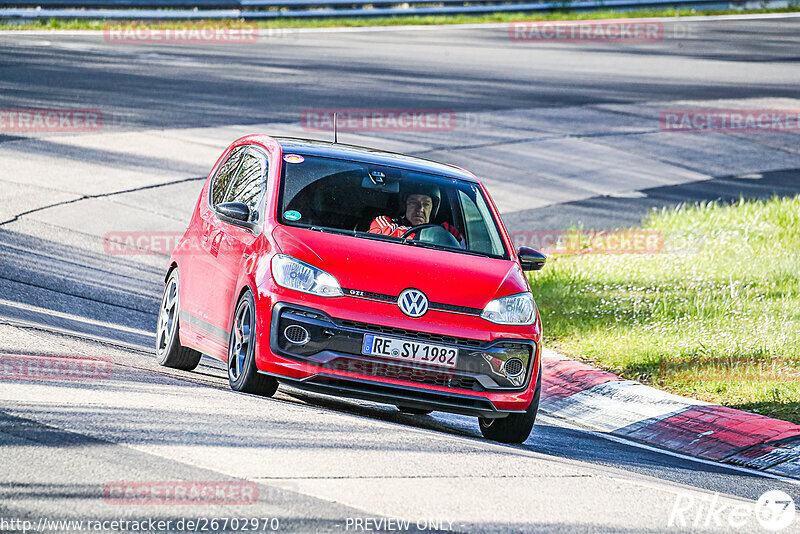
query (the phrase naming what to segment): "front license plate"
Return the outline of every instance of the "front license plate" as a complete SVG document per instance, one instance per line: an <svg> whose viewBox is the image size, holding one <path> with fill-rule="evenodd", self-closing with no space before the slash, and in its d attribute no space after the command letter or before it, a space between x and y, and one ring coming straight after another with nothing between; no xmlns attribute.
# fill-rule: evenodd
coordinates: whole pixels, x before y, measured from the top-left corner
<svg viewBox="0 0 800 534"><path fill-rule="evenodd" d="M411 362L429 364L451 368L456 366L457 355L458 349L439 345L420 343L374 335L366 334L363 341L362 354L382 357Z"/></svg>

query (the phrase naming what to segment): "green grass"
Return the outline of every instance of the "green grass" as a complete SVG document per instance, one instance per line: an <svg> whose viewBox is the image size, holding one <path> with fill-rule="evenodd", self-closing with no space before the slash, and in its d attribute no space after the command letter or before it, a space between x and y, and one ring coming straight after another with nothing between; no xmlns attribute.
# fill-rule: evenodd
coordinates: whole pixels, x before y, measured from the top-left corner
<svg viewBox="0 0 800 534"><path fill-rule="evenodd" d="M791 6L787 8L735 10L706 10L680 9L621 11L610 10L587 12L562 11L547 13L504 13L477 15L452 15L340 18L289 18L253 23L260 28L348 27L403 25L461 24L474 23L488 23L524 21L580 20L593 19L670 17L706 15L799 12L800 6ZM102 30L110 23L102 20L51 20L20 24L0 20L0 30ZM202 21L178 21L158 23L146 22L125 23L141 27L166 29L208 27L237 27L247 23L243 20L206 20Z"/></svg>
<svg viewBox="0 0 800 534"><path fill-rule="evenodd" d="M800 423L800 197L741 202L731 205L713 203L654 212L643 223L643 228L664 234L664 250L657 254L585 254L552 256L543 270L531 276L532 289L541 312L547 345L616 373L675 393Z"/></svg>

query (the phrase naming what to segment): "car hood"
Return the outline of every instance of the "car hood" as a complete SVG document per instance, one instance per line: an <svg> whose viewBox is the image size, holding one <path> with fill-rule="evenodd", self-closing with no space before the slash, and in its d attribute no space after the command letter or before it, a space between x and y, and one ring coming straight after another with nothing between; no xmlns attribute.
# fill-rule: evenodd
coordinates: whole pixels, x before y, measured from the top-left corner
<svg viewBox="0 0 800 534"><path fill-rule="evenodd" d="M377 293L396 297L403 290L412 287L423 291L431 302L482 309L491 299L530 290L522 269L517 262L425 248L284 226L278 226L272 234L280 251L323 269L337 278L343 289Z"/></svg>

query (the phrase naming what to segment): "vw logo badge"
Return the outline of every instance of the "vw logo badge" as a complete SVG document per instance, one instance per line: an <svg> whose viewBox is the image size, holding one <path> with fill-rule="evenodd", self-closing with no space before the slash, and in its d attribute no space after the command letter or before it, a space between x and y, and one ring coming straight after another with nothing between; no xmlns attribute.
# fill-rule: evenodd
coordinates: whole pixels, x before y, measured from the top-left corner
<svg viewBox="0 0 800 534"><path fill-rule="evenodd" d="M398 298L398 305L401 311L408 316L415 318L421 317L427 312L429 303L427 298L424 293L416 289L410 288L401 292Z"/></svg>

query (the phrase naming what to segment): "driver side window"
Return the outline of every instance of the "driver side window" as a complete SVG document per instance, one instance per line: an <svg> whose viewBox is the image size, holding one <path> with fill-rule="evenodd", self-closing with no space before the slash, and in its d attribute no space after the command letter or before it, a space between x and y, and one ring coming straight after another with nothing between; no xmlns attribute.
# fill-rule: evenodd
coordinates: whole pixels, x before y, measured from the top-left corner
<svg viewBox="0 0 800 534"><path fill-rule="evenodd" d="M232 180L238 167L245 149L245 147L241 146L235 148L231 153L228 158L220 167L212 183L209 200L212 208L216 208L217 205L224 202L225 195L229 188Z"/></svg>
<svg viewBox="0 0 800 534"><path fill-rule="evenodd" d="M246 151L242 157L242 161L237 170L224 197L223 202L240 202L246 204L250 209L250 222L258 220L260 203L265 191L265 178L267 167L266 159L258 150L251 149Z"/></svg>

